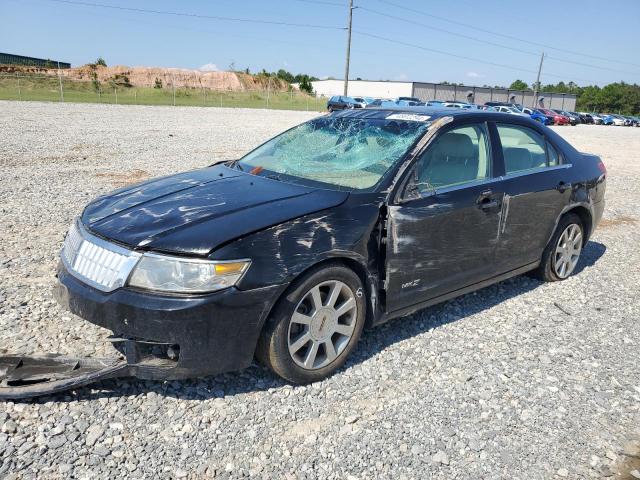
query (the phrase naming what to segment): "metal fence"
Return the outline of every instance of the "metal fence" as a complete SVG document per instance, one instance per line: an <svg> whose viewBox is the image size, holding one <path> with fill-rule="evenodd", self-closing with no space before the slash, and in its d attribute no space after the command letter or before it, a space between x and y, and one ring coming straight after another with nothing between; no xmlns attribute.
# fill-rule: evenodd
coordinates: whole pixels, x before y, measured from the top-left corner
<svg viewBox="0 0 640 480"><path fill-rule="evenodd" d="M287 91L274 90L270 88L247 90L180 87L168 83L161 88L129 86L108 82L96 82L71 80L61 76L34 74L0 74L0 100L39 101L143 105L199 106L216 107L255 108L319 111L326 109L326 99L309 95L292 88Z"/></svg>
<svg viewBox="0 0 640 480"><path fill-rule="evenodd" d="M515 90L500 88L428 83L414 82L412 95L424 101L432 100L469 102L480 104L491 101L517 103L527 107L534 107L534 93L530 91ZM570 94L546 92L538 92L538 100L542 99L542 107L547 108L574 111L576 107L576 95Z"/></svg>

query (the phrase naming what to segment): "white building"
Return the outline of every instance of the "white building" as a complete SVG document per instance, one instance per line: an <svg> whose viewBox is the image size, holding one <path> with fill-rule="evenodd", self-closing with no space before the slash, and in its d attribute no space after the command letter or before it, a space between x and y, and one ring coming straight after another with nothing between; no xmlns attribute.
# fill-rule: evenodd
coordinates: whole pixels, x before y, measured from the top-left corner
<svg viewBox="0 0 640 480"><path fill-rule="evenodd" d="M413 82L377 81L355 80L349 80L348 85L348 96L352 96L359 97L363 96L377 98L386 98L393 99L402 96L412 96ZM344 94L344 80L321 80L311 82L315 93L320 96L327 97Z"/></svg>
<svg viewBox="0 0 640 480"><path fill-rule="evenodd" d="M535 101L533 92L529 90L524 91L495 87L484 87L448 84L438 84L422 82L380 81L355 80L348 80L348 96L393 99L400 97L415 97L423 101L431 100L471 102L479 104L498 101L522 104L524 106L533 107ZM539 95L544 98L543 104L546 108L559 109L573 111L576 105L576 96L571 94L544 92ZM311 82L314 90L318 96L327 97L344 94L344 80L320 80Z"/></svg>

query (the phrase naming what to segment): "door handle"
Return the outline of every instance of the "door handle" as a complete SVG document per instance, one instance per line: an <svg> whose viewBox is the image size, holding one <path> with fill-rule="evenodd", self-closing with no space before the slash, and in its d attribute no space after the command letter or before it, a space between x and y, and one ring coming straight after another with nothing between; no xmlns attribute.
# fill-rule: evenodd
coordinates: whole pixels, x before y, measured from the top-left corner
<svg viewBox="0 0 640 480"><path fill-rule="evenodd" d="M565 181L560 181L557 187L556 187L559 192L562 193L568 189L571 188L571 183L563 182Z"/></svg>
<svg viewBox="0 0 640 480"><path fill-rule="evenodd" d="M493 208L498 206L498 204L497 200L489 197L485 197L479 201L479 208L484 209L488 209Z"/></svg>
<svg viewBox="0 0 640 480"><path fill-rule="evenodd" d="M498 206L498 203L492 191L493 190L486 190L481 193L478 198L477 203L479 208L484 209L489 209Z"/></svg>

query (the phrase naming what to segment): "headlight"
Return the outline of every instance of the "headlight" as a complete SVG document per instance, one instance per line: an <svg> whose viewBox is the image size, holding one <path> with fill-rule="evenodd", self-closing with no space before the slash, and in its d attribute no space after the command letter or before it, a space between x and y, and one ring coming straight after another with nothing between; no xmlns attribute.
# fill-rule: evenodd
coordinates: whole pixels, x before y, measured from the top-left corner
<svg viewBox="0 0 640 480"><path fill-rule="evenodd" d="M239 281L250 266L250 260L227 261L216 261L200 259L191 259L154 254L144 254L137 264L128 282L129 286L164 292L185 293L200 293L211 292L233 286Z"/></svg>

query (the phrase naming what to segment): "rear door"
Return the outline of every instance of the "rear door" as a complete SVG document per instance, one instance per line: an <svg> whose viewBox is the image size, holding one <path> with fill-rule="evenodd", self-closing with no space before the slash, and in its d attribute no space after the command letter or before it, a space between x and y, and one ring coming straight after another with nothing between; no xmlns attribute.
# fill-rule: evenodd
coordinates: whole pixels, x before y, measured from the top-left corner
<svg viewBox="0 0 640 480"><path fill-rule="evenodd" d="M493 158L487 126L483 123L473 123L451 128L438 134L409 172L409 184L400 200L388 208L386 259L386 304L389 312L420 303L487 278L493 275L493 261L499 227L501 206L503 194L499 181L493 178Z"/></svg>
<svg viewBox="0 0 640 480"><path fill-rule="evenodd" d="M566 164L559 152L543 134L535 129L518 125L497 123L496 128L501 159L504 163L504 175L503 180L504 202L499 243L496 252L496 266L502 273L539 260L555 226L555 222L565 207L569 203L572 190L569 176L571 165Z"/></svg>

